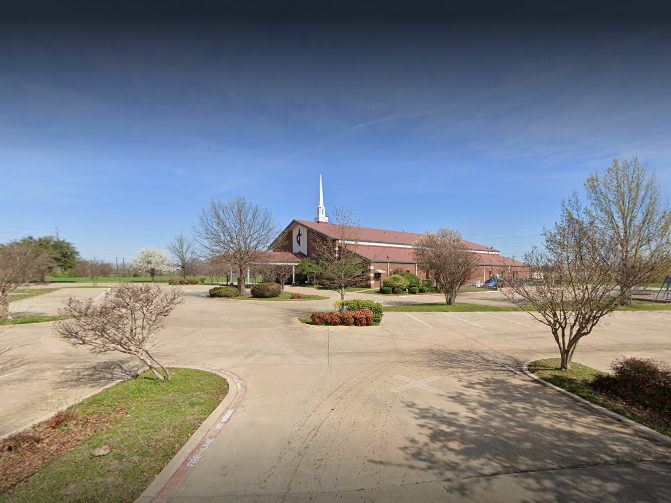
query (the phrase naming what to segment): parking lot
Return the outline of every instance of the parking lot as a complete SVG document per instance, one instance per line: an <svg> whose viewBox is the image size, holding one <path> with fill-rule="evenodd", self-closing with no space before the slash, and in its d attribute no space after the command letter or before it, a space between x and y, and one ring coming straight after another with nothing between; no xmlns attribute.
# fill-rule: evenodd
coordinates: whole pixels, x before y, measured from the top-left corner
<svg viewBox="0 0 671 503"><path fill-rule="evenodd" d="M321 301L263 302L203 298L204 287L187 287L187 300L170 318L154 354L172 365L192 365L222 369L240 377L245 392L221 429L192 466L180 470L179 484L167 484L179 466L171 465L143 495L140 501L517 501L667 501L671 490L671 449L532 381L519 371L526 361L557 356L557 349L547 329L524 313L386 313L380 327L316 327L299 324L294 317L312 310L331 310L333 299ZM13 326L2 336L22 362L0 381L2 435L48 414L53 406L73 401L110 382L115 375L113 362L132 362L112 355L96 356L58 341L45 324ZM604 370L617 356L634 355L671 361L668 327L671 312L626 312L613 314L580 343L574 360ZM31 299L33 313L53 302L56 292ZM460 301L485 299L481 294L460 296ZM488 302L503 302L495 293L487 295Z"/></svg>

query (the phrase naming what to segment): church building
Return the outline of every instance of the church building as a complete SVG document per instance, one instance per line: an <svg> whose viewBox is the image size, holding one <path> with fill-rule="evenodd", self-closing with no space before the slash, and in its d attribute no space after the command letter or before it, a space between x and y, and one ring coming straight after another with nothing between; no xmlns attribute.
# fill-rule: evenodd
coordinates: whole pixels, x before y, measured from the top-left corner
<svg viewBox="0 0 671 503"><path fill-rule="evenodd" d="M368 283L371 288L379 288L386 277L401 272L410 272L424 279L428 279L427 272L419 270L413 255L413 245L423 234L366 228L351 228L352 232L356 234L356 240L348 242L350 249L364 260L369 270ZM315 221L293 220L270 246L273 251L267 255L287 263L298 264L303 258L314 256L316 240L331 240L336 250L342 235L342 229L337 225L330 224L326 215L323 199L322 179L320 174L319 201ZM468 284L480 284L494 276L505 278L525 276L528 270L524 263L500 255L499 250L463 240L467 249L476 254L476 264Z"/></svg>

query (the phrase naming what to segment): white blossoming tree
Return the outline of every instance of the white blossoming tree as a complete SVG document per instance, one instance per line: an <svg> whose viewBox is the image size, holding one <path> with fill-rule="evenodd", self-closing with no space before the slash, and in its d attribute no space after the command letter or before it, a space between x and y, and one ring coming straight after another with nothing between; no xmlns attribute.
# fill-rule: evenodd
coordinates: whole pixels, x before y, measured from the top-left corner
<svg viewBox="0 0 671 503"><path fill-rule="evenodd" d="M170 271L173 267L173 263L165 251L149 247L140 250L137 255L133 258L133 264L136 269L149 275L153 282L156 275Z"/></svg>

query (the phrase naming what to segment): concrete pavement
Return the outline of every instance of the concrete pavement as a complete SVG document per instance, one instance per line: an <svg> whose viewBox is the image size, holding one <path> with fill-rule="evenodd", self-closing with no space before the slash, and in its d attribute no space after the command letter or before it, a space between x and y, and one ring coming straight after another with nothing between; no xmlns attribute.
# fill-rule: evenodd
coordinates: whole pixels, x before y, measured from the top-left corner
<svg viewBox="0 0 671 503"><path fill-rule="evenodd" d="M226 423L193 465L181 471L181 482L156 497L173 474L166 470L138 501L240 501L244 502L297 501L667 501L671 490L671 450L589 410L517 373L523 361L554 356L557 351L549 332L523 313L387 313L380 327L314 327L297 324L292 318L307 311L331 309L334 298L326 301L264 302L209 299L197 295L207 289L196 286L169 320L156 356L176 365L180 362L225 369L240 376L245 386L244 400L230 412ZM629 353L671 361L668 337L663 328L671 319L671 313L618 313L580 343L575 360L604 370L616 357ZM23 338L40 333L40 341L29 353L33 367L9 388L41 397L64 378L58 366L77 358L72 367L92 365L96 360L83 349L61 348L45 324L21 326ZM7 419L21 409L27 419L32 406L16 399L11 414L0 414L3 430ZM192 449L209 429L207 425L193 438ZM0 398L6 403L6 382L0 379ZM68 392L78 389L72 379ZM42 375L50 366L54 373Z"/></svg>

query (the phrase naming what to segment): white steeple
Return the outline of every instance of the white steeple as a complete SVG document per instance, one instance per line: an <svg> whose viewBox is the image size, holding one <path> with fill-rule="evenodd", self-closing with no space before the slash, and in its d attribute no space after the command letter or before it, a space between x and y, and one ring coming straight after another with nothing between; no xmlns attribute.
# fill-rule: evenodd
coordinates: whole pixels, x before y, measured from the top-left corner
<svg viewBox="0 0 671 503"><path fill-rule="evenodd" d="M319 196L318 216L315 218L315 222L322 223L328 223L328 218L325 213L325 208L323 202L323 198L322 177L320 173Z"/></svg>

